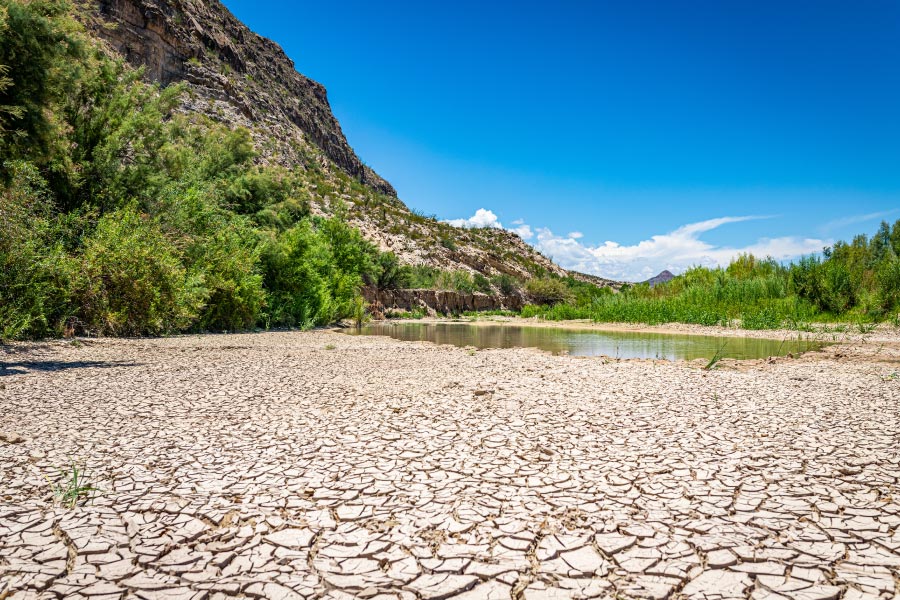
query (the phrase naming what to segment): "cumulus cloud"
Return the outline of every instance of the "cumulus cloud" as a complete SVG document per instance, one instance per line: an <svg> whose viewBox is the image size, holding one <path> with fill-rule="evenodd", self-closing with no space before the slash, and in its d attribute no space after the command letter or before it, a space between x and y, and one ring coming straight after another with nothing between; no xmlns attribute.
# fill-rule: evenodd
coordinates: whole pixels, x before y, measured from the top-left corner
<svg viewBox="0 0 900 600"><path fill-rule="evenodd" d="M516 227L509 229L520 236L524 240L529 240L534 237L534 233L529 225L523 224Z"/></svg>
<svg viewBox="0 0 900 600"><path fill-rule="evenodd" d="M743 216L718 218L685 225L669 233L657 235L633 245L621 245L611 240L595 246L584 244L570 236L562 237L545 228L538 229L535 247L564 267L609 278L633 281L645 280L665 269L677 273L696 265L711 267L727 265L737 254L750 253L760 257L771 257L777 260L783 260L817 252L830 243L825 240L795 237L763 238L752 244L740 247L716 246L700 239L700 235L726 224L758 219L765 217Z"/></svg>
<svg viewBox="0 0 900 600"><path fill-rule="evenodd" d="M520 219L512 222L513 226L508 228L503 226L498 217L493 211L481 208L476 211L474 215L465 219L453 219L444 221L444 222L457 227L466 228L489 228L506 229L515 233L525 240L531 240L534 236L534 232L530 226Z"/></svg>
<svg viewBox="0 0 900 600"><path fill-rule="evenodd" d="M454 226L465 228L503 228L496 214L489 210L480 207L473 216L467 219L456 219L444 221Z"/></svg>
<svg viewBox="0 0 900 600"><path fill-rule="evenodd" d="M785 260L818 252L833 242L829 240L791 236L774 238L762 238L751 244L738 247L713 245L701 239L701 235L724 225L772 217L762 216L726 216L688 224L668 233L656 235L632 245L622 245L612 240L596 245L584 244L582 232L574 231L564 236L555 235L549 228L533 228L521 219L512 222L512 227L504 227L495 212L481 208L470 218L445 221L461 228L490 227L507 229L530 241L535 248L565 268L613 279L629 281L644 281L664 270L678 273L697 265L711 267L726 265L739 254L751 253L759 257L771 257L777 260Z"/></svg>

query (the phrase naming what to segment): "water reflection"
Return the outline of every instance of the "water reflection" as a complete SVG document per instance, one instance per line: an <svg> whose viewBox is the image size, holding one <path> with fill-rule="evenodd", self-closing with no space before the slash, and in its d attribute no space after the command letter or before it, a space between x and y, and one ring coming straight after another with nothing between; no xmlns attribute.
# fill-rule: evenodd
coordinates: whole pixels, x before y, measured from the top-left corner
<svg viewBox="0 0 900 600"><path fill-rule="evenodd" d="M677 360L709 359L720 350L723 357L739 359L752 359L800 353L820 348L822 343L807 340L789 339L783 341L762 339L616 331L578 330L544 327L532 327L513 325L476 325L464 323L413 323L381 322L365 326L360 330L347 330L353 335L383 335L406 341L425 341L462 347L497 348L532 347L558 354L589 356L603 355L621 358L654 358Z"/></svg>

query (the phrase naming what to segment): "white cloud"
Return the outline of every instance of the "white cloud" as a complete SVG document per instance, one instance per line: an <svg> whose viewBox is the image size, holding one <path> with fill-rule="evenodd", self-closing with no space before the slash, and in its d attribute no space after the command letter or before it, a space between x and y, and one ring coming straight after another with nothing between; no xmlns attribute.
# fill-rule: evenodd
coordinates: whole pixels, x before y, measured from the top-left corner
<svg viewBox="0 0 900 600"><path fill-rule="evenodd" d="M564 267L609 278L633 281L645 280L665 269L678 273L692 266L699 265L711 267L726 265L740 253L751 253L759 257L771 257L777 260L783 260L817 252L830 243L826 240L792 237L762 238L752 244L741 247L715 246L700 239L700 235L726 224L739 222L766 217L743 216L739 217L723 217L685 225L667 234L657 235L633 245L624 246L610 240L596 246L586 245L571 237L556 236L548 228L539 229L535 247Z"/></svg>
<svg viewBox="0 0 900 600"><path fill-rule="evenodd" d="M820 229L821 232L826 233L847 226L866 222L884 218L900 212L900 209L894 209L885 211L849 216L831 221L823 225Z"/></svg>
<svg viewBox="0 0 900 600"><path fill-rule="evenodd" d="M444 221L456 227L469 228L503 228L496 214L489 210L480 207L473 216L467 219L458 219Z"/></svg>
<svg viewBox="0 0 900 600"><path fill-rule="evenodd" d="M762 238L751 244L739 247L713 245L699 238L703 234L727 224L770 218L765 216L728 216L687 224L669 233L656 235L632 245L622 245L614 241L609 241L593 246L582 242L583 234L577 231L570 232L564 237L556 235L548 228L533 228L520 219L512 222L513 227L504 228L495 212L481 208L471 218L446 221L458 227L491 227L508 229L526 240L531 240L535 248L565 268L613 279L631 281L643 281L665 270L678 273L697 265L712 267L726 265L739 254L751 253L760 258L771 257L777 260L784 260L819 252L833 242L827 240L790 236L774 238Z"/></svg>
<svg viewBox="0 0 900 600"><path fill-rule="evenodd" d="M494 212L480 207L473 216L466 219L458 219L446 220L444 222L457 227L466 228L491 228L506 229L517 234L524 240L529 240L534 237L534 233L531 227L521 219L516 220L512 222L513 227L507 228L503 226L498 217Z"/></svg>
<svg viewBox="0 0 900 600"><path fill-rule="evenodd" d="M534 234L530 226L526 224L521 224L509 230L517 234L524 240L529 240L533 238Z"/></svg>

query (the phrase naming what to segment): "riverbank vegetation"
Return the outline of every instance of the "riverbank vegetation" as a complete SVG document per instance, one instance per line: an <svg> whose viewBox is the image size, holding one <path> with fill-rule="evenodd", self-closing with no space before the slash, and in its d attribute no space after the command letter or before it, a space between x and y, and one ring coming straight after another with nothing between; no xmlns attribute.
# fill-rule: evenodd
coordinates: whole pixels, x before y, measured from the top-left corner
<svg viewBox="0 0 900 600"><path fill-rule="evenodd" d="M862 326L886 320L900 326L900 219L892 224L882 223L875 236L858 235L850 242L838 242L818 256L806 257L790 264L782 264L770 259L761 259L748 255L740 256L726 268L695 267L668 282L651 287L647 284L627 285L619 294L567 280L573 296L570 300L526 306L521 315L526 317L537 316L551 320L588 319L600 322L628 322L654 324L676 322L726 326L737 324L746 329L803 328L814 322L846 322Z"/></svg>
<svg viewBox="0 0 900 600"><path fill-rule="evenodd" d="M142 335L198 330L231 330L278 326L309 326L330 322L358 311L361 285L383 278L384 256L339 217L327 219L310 215L309 182L317 180L315 162L303 173L257 165L249 131L233 130L196 115L176 111L183 89L175 86L162 90L141 80L141 73L107 54L72 18L68 4L56 0L0 1L0 339L32 338L77 333L112 335Z"/></svg>

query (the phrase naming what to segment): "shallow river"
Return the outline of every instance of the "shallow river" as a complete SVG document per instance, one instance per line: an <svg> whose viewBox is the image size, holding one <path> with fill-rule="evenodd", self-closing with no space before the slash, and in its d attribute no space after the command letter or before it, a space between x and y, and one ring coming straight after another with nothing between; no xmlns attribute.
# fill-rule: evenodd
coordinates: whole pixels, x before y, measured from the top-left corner
<svg viewBox="0 0 900 600"><path fill-rule="evenodd" d="M500 324L494 325L476 325L465 323L430 323L380 322L364 326L361 330L349 329L348 333L355 335L380 335L406 341L425 341L462 347L497 348L532 347L558 354L585 356L602 355L621 358L655 358L675 360L709 359L718 353L723 357L741 359L753 359L799 353L820 348L822 344L816 341L792 339L780 340L618 331L580 330L545 327L532 327Z"/></svg>

